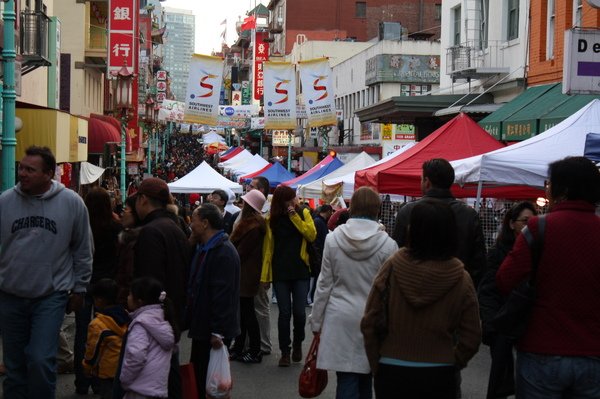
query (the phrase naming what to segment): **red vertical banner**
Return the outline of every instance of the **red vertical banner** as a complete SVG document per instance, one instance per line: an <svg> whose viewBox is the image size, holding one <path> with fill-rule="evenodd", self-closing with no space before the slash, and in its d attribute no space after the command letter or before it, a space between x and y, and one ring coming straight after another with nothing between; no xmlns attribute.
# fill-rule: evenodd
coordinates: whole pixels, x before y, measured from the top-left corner
<svg viewBox="0 0 600 399"><path fill-rule="evenodd" d="M137 18L139 11L137 5L137 0L109 0L109 4L108 27L109 31L108 56L108 72L118 70L125 64L130 68L136 70L137 64L137 45L136 34Z"/></svg>
<svg viewBox="0 0 600 399"><path fill-rule="evenodd" d="M255 32L254 59L254 99L258 100L262 99L264 91L264 79L263 62L268 60L269 46L268 42L263 41L268 37L268 32Z"/></svg>

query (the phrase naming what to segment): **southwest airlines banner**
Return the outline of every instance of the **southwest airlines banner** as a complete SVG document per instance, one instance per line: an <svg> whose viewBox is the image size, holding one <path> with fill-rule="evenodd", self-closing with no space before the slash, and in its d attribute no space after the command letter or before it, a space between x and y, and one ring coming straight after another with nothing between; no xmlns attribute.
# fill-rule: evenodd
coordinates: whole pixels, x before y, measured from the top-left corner
<svg viewBox="0 0 600 399"><path fill-rule="evenodd" d="M201 124L212 126L216 126L219 113L219 101L223 77L223 58L217 57L193 54L190 66L185 105L185 113L184 118L186 122Z"/></svg>
<svg viewBox="0 0 600 399"><path fill-rule="evenodd" d="M336 116L336 110L334 104L334 96L331 81L331 70L327 58L319 58L299 63L299 69L308 122L309 127L315 127L331 125L336 125L337 121Z"/></svg>
<svg viewBox="0 0 600 399"><path fill-rule="evenodd" d="M272 130L296 129L296 95L295 72L294 66L290 63L274 62L263 62L264 78L264 109L265 129Z"/></svg>

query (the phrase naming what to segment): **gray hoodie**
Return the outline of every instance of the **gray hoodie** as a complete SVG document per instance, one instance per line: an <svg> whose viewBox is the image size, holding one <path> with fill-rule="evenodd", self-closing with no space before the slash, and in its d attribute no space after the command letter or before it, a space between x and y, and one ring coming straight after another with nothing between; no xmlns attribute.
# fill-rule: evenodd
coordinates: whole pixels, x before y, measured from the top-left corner
<svg viewBox="0 0 600 399"><path fill-rule="evenodd" d="M53 181L49 190L40 196L27 195L20 190L20 184L0 195L0 291L24 298L37 298L59 291L85 292L91 276L93 256L93 242L87 209L83 201L74 191L66 189L61 183Z"/></svg>

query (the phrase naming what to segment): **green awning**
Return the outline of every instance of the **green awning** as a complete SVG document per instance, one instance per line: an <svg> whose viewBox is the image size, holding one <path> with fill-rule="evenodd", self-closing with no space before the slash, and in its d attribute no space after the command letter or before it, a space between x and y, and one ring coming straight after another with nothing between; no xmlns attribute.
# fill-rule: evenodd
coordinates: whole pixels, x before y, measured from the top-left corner
<svg viewBox="0 0 600 399"><path fill-rule="evenodd" d="M497 139L501 139L503 129L502 128L502 122L533 102L539 97L553 88L557 84L548 84L529 88L496 111L492 113L478 122L481 127Z"/></svg>
<svg viewBox="0 0 600 399"><path fill-rule="evenodd" d="M594 99L600 99L600 95L571 95L569 99L558 107L554 109L540 118L539 127L540 133L554 126L578 111Z"/></svg>
<svg viewBox="0 0 600 399"><path fill-rule="evenodd" d="M569 96L562 94L562 84L554 84L552 88L544 93L532 102L515 113L503 121L502 126L502 136L504 140L511 141L516 141L525 140L541 132L539 128L539 119L543 116L548 114L569 100Z"/></svg>

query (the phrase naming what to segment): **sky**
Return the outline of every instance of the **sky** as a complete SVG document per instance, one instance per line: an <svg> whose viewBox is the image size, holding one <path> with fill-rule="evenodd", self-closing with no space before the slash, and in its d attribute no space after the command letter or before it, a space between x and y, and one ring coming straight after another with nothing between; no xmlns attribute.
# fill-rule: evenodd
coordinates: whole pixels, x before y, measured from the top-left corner
<svg viewBox="0 0 600 399"><path fill-rule="evenodd" d="M234 26L240 17L243 20L247 12L260 3L268 6L269 0L168 0L162 3L163 7L167 7L191 10L196 17L195 52L201 54L205 54L210 55L213 50L220 51L222 39L221 35L225 27L227 28L226 38L226 42L230 47L238 36ZM226 19L227 25L220 25Z"/></svg>

